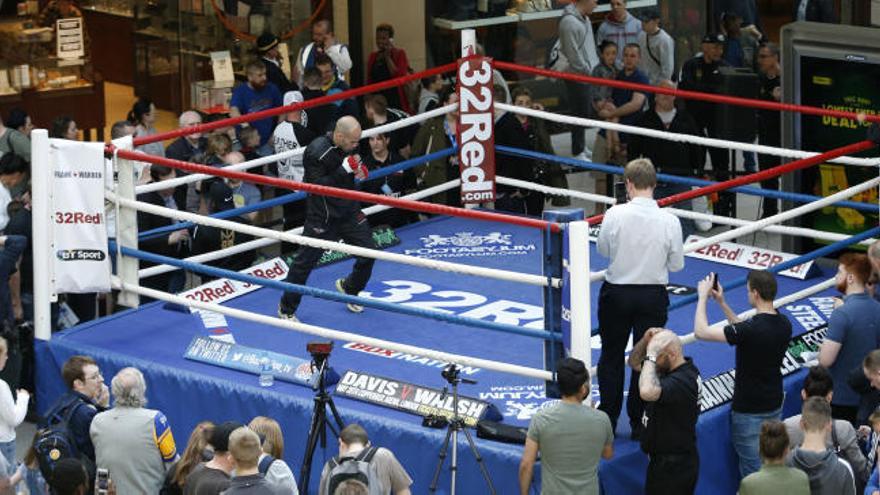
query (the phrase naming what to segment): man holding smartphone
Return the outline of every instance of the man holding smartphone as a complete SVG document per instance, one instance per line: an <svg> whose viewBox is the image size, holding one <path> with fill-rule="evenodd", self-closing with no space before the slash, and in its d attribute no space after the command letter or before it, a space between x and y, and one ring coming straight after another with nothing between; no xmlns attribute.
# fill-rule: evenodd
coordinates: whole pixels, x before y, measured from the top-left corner
<svg viewBox="0 0 880 495"><path fill-rule="evenodd" d="M664 326L667 320L668 297L666 290L669 271L680 271L684 266L681 226L676 217L658 207L652 196L657 183L655 168L649 159L639 159L627 163L624 172L624 183L630 202L613 206L605 215L597 242L598 253L610 260L599 296L598 313L602 350L598 365L598 378L601 401L599 408L607 413L614 429L621 411L625 370L624 355L631 332L635 343L640 341L648 328ZM627 403L633 439L641 437L643 405L639 392L639 373L633 370Z"/></svg>
<svg viewBox="0 0 880 495"><path fill-rule="evenodd" d="M780 419L784 395L780 368L792 333L791 323L787 317L778 313L773 304L777 289L776 279L773 274L764 270L751 270L748 275L747 284L749 304L756 310L756 314L747 320L741 320L725 301L723 287L715 286L717 275L708 276L698 284L698 299L694 320L695 337L700 340L726 343L736 347L736 369L733 399L731 409L731 441L739 459L739 469L741 478L760 470L759 440L762 423L767 420ZM710 296L717 301L728 321L728 326L709 326L707 314L707 303Z"/></svg>

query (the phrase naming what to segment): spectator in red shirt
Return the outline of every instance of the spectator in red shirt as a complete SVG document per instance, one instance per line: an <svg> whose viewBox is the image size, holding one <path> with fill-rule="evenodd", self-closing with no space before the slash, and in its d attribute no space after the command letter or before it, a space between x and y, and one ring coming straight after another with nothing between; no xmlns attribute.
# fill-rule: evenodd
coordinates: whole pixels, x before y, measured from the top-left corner
<svg viewBox="0 0 880 495"><path fill-rule="evenodd" d="M407 75L410 69L406 52L401 48L396 47L393 42L394 28L390 24L382 23L377 26L375 38L377 50L370 54L367 67L367 84L376 83ZM395 88L391 88L381 92L386 98L390 107L399 108L409 114L414 114L405 93L403 84Z"/></svg>

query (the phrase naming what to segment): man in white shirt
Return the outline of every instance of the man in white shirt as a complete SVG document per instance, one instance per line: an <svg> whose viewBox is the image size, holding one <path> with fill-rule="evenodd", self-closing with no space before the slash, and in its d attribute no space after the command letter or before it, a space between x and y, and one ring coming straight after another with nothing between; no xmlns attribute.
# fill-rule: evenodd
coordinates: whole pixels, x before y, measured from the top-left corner
<svg viewBox="0 0 880 495"><path fill-rule="evenodd" d="M607 413L615 429L621 411L624 379L624 355L631 332L634 342L638 342L650 327L664 327L667 320L668 297L666 290L669 271L680 271L684 266L681 226L676 216L660 209L652 195L657 182L655 168L649 159L637 159L628 163L623 172L629 203L613 206L605 215L597 243L598 252L610 260L599 298L598 315L602 348L597 372L601 399L599 408ZM627 407L634 438L640 436L643 406L638 389L639 373L632 372Z"/></svg>

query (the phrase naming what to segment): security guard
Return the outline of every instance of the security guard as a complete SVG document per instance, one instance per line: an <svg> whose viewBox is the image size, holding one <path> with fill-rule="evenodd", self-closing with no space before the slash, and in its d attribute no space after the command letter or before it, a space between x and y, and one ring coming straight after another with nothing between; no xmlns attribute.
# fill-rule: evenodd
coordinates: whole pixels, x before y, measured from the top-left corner
<svg viewBox="0 0 880 495"><path fill-rule="evenodd" d="M722 82L720 67L729 66L722 58L725 39L724 35L717 33L710 33L703 37L701 46L702 52L684 63L682 67L679 79L679 89L711 93L718 93ZM694 99L686 99L686 110L695 119L700 133L711 138L717 138L716 121L717 104ZM709 152L714 173L716 180L723 181L730 178L729 154L727 150L710 147ZM730 193L722 193L720 202L716 205L715 213L719 215L729 215L732 211L734 196Z"/></svg>

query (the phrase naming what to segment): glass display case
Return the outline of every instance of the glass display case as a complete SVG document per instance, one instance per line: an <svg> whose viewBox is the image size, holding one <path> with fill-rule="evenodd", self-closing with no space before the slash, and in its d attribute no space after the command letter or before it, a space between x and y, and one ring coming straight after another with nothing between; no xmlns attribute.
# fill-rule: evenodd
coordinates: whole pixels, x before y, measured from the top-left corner
<svg viewBox="0 0 880 495"><path fill-rule="evenodd" d="M90 40L81 22L83 18L74 16L71 29L65 30L59 42L57 38L54 18L30 14L21 17L0 20L0 112L5 112L14 107L26 108L36 126L48 127L57 116L71 115L88 138L102 139L105 122L105 109L103 79L94 71L90 58Z"/></svg>
<svg viewBox="0 0 880 495"><path fill-rule="evenodd" d="M213 95L208 98L192 92L205 87L212 81L211 52L229 50L238 79L243 79L243 65L255 56L255 38L267 31L276 34L287 46L291 57L295 57L299 47L310 41L310 22L311 17L330 17L332 1L326 0L264 0L260 2L195 0L149 0L144 8L149 15L148 24L134 32L135 91L137 95L151 98L158 107L178 112L189 108L191 103L208 102L216 110L218 101Z"/></svg>
<svg viewBox="0 0 880 495"><path fill-rule="evenodd" d="M88 58L87 43L83 46L84 56L71 58L59 58L54 29L47 27L37 27L30 20L17 20L0 21L0 94L20 93L26 90L46 91L87 87L91 86L94 79L92 68Z"/></svg>

